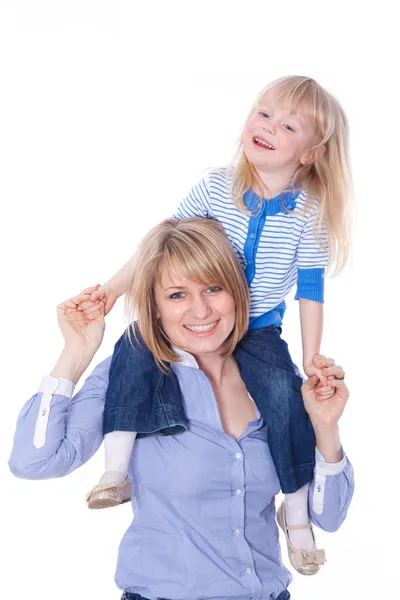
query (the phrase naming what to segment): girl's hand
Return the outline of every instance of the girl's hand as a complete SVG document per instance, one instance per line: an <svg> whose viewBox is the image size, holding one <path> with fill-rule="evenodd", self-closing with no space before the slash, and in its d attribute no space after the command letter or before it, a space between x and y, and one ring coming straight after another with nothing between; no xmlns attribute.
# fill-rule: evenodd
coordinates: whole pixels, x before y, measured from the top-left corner
<svg viewBox="0 0 400 600"><path fill-rule="evenodd" d="M99 302L102 302L104 305L104 315L107 315L113 307L118 297L118 296L107 284L101 287L98 283L95 290L91 293L90 298L91 305L87 304L86 310L87 314L91 314L95 310Z"/></svg>
<svg viewBox="0 0 400 600"><path fill-rule="evenodd" d="M91 294L96 290L98 286L93 286L84 290L78 295L73 297L57 306L57 310L58 322L65 341L66 346L76 349L85 353L92 354L97 350L101 343L103 338L105 328L104 313L104 302L99 302L94 306L89 315L84 310L83 303L89 301Z"/></svg>
<svg viewBox="0 0 400 600"><path fill-rule="evenodd" d="M313 375L317 375L318 378L322 385L327 386L327 378L323 374L322 369L327 366L331 366L335 364L334 361L323 356L318 354L316 354L311 361L311 362L303 364L303 369L308 378L312 377ZM325 359L325 361L329 361L326 364L321 361L321 358Z"/></svg>
<svg viewBox="0 0 400 600"><path fill-rule="evenodd" d="M305 409L309 416L314 429L321 427L325 429L329 429L336 426L344 410L347 401L349 397L349 391L343 379L336 379L336 377L342 377L344 373L343 368L334 364L336 362L319 354L314 357L314 363L317 368L321 369L323 376L327 378L328 386L321 385L317 375L313 374L302 386L302 395ZM333 387L335 391L333 395L328 391L329 387Z"/></svg>

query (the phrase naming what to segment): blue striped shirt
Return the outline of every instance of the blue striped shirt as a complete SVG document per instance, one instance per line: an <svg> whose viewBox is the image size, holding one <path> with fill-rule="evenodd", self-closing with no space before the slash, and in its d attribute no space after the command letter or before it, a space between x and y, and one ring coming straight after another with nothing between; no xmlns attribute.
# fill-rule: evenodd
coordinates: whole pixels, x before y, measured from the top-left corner
<svg viewBox="0 0 400 600"><path fill-rule="evenodd" d="M322 249L315 238L313 230L315 221L318 216L318 201L312 201L306 208L306 195L304 191L297 193L286 192L272 199L263 201L260 211L256 212L259 200L255 193L250 190L244 196L245 205L254 214L250 217L241 212L232 201L230 193L231 175L225 170L216 170L211 172L197 184L179 206L175 218L182 219L195 216L216 219L221 223L233 246L244 269L250 292L250 329L271 325L280 326L286 308L285 298L297 282L296 299L302 298L320 302L324 301L324 272L328 262L328 252ZM326 231L322 239L326 244Z"/></svg>

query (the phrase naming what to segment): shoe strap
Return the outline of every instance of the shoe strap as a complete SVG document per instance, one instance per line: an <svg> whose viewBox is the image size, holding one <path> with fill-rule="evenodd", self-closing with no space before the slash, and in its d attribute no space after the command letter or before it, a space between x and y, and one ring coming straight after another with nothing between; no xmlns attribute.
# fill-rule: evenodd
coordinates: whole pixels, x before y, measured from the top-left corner
<svg viewBox="0 0 400 600"><path fill-rule="evenodd" d="M108 471L104 473L100 479L100 483L101 481L105 475L116 475L120 478L122 483L125 482L126 478L118 472L114 471Z"/></svg>

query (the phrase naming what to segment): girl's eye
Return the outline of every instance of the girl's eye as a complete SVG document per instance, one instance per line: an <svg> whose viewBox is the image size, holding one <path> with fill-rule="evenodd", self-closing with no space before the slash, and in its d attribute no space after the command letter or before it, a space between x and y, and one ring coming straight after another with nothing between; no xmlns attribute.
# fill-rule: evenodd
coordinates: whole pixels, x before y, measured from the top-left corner
<svg viewBox="0 0 400 600"><path fill-rule="evenodd" d="M184 293L182 292L175 292L168 297L171 299L180 299L184 297Z"/></svg>
<svg viewBox="0 0 400 600"><path fill-rule="evenodd" d="M295 132L295 130L289 125L285 125L284 123L283 127L287 130L291 132Z"/></svg>
<svg viewBox="0 0 400 600"><path fill-rule="evenodd" d="M271 116L267 113L265 112L260 112L260 115L265 118L269 118Z"/></svg>
<svg viewBox="0 0 400 600"><path fill-rule="evenodd" d="M211 286L206 290L210 293L216 293L222 290L221 289L219 286Z"/></svg>

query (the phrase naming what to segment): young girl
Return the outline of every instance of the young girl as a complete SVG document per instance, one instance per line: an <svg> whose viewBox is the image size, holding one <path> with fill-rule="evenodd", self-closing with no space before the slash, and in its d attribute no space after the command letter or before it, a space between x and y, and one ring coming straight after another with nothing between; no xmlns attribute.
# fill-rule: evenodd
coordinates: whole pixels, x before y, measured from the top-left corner
<svg viewBox="0 0 400 600"><path fill-rule="evenodd" d="M335 274L342 270L348 257L348 226L350 175L348 156L348 127L346 117L338 102L315 81L307 77L293 76L276 80L261 91L245 123L233 165L210 173L195 186L179 207L175 217L181 219L193 216L217 219L223 226L241 261L250 290L250 315L248 332L238 345L235 354L244 382L268 426L270 450L285 498L277 519L285 533L293 566L303 574L315 574L323 560L316 567L314 534L308 521L308 486L315 464L315 437L301 400L300 388L302 381L280 334L285 308L285 298L296 283L300 310L304 370L308 377L317 374L320 380L319 396L322 401L332 393L323 372L312 361L320 349L323 323L324 271L329 265ZM160 368L143 352L137 336L130 346L119 341L114 352L104 418L106 472L87 498L89 508L104 508L129 500L131 491L126 478L135 436L176 434L188 427L184 418L178 423L168 420L168 398L163 398L164 413L154 412L152 398L162 392L153 385ZM111 309L117 298L127 292L127 281L134 265L131 261L93 294L86 310L96 310L99 301L104 302L106 313ZM195 315L190 330L197 336L205 335L218 325L207 321L207 315ZM132 372L132 386L118 387L118 375L128 364ZM185 292L174 290L170 298L178 303ZM319 487L322 512L324 487L323 481ZM298 561L299 548L302 552L303 564ZM145 342L147 333L139 331Z"/></svg>

